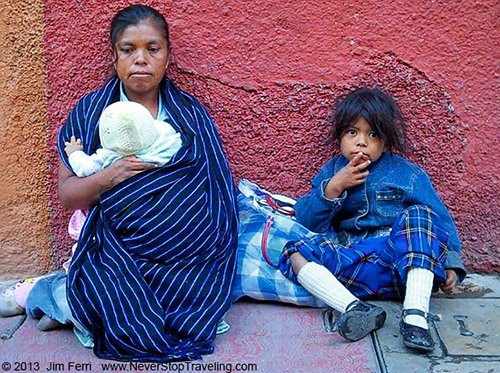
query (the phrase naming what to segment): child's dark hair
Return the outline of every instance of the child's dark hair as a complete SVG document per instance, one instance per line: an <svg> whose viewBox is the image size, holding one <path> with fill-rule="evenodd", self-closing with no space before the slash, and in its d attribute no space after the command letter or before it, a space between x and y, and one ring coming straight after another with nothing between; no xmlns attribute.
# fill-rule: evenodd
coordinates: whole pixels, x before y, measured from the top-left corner
<svg viewBox="0 0 500 373"><path fill-rule="evenodd" d="M170 56L170 50L169 29L168 24L164 16L155 9L146 5L131 5L119 11L113 18L110 27L110 40L111 46L114 50L117 42L121 35L128 26L136 25L145 20L150 20L162 31L167 43L167 51Z"/></svg>
<svg viewBox="0 0 500 373"><path fill-rule="evenodd" d="M327 143L339 141L349 128L360 118L364 118L368 123L378 134L383 141L386 147L391 153L395 150L403 153L407 150L406 127L405 119L397 102L390 96L378 88L369 88L363 87L357 89L350 93L341 96L336 100L332 119L333 132Z"/></svg>

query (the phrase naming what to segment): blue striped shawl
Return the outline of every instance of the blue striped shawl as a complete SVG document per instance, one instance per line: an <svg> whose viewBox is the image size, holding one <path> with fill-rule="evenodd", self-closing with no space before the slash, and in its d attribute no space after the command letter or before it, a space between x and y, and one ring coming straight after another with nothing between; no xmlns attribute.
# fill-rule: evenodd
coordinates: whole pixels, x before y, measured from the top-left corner
<svg viewBox="0 0 500 373"><path fill-rule="evenodd" d="M169 163L163 167L144 172L123 182L101 195L99 202L90 210L68 273L68 301L74 317L91 332L94 338L94 351L98 358L158 362L199 359L202 354L212 353L217 323L230 306L236 265L237 217L233 179L214 124L206 110L195 98L175 87L166 77L159 88L174 128L181 133L183 145ZM64 151L64 144L72 135L82 139L85 153L92 154L99 147L98 120L103 109L119 98L119 79L111 78L101 89L82 98L70 114L59 134L58 145L59 154L66 167L72 170Z"/></svg>

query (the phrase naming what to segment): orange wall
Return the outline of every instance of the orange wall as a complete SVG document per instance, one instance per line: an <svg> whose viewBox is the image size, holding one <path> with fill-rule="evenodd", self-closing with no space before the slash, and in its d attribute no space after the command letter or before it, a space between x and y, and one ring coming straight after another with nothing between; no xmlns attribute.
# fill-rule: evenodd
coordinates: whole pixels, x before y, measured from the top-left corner
<svg viewBox="0 0 500 373"><path fill-rule="evenodd" d="M50 235L48 191L48 181L47 142L48 136L43 38L43 1L17 2L2 1L0 16L0 158L2 163L0 181L0 278L5 279L25 275L42 273L48 270L51 264L49 243Z"/></svg>

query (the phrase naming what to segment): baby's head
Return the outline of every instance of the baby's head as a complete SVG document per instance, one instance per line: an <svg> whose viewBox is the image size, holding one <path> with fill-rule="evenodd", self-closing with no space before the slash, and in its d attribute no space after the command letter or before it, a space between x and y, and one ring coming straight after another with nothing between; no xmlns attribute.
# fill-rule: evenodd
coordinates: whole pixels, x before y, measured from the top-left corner
<svg viewBox="0 0 500 373"><path fill-rule="evenodd" d="M139 103L128 101L114 103L105 108L100 117L99 122L99 134L102 147L114 151L127 156L135 154L151 146L156 139L158 135L156 128L154 124L154 119L148 109Z"/></svg>
<svg viewBox="0 0 500 373"><path fill-rule="evenodd" d="M363 144L355 144L357 140L353 137L357 131L356 128L366 123L369 127L369 136L368 141L377 139L383 143L383 150L387 150L391 152L396 151L404 153L406 149L406 127L404 118L397 102L390 96L381 90L376 88L364 88L359 88L348 94L339 97L336 101L333 116L333 133L330 140L339 142L343 154L342 145L344 136L345 142L351 138L354 145L361 150Z"/></svg>

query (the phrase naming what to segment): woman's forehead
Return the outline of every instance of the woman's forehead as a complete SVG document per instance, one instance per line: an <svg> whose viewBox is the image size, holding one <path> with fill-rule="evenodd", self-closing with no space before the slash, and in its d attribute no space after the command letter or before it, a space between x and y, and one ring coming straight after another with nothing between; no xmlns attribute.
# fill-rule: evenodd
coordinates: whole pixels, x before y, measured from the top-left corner
<svg viewBox="0 0 500 373"><path fill-rule="evenodd" d="M140 42L153 43L157 43L166 42L166 38L163 30L155 23L150 20L145 19L139 22L140 23L130 25L126 27L117 39L117 43L135 43Z"/></svg>

